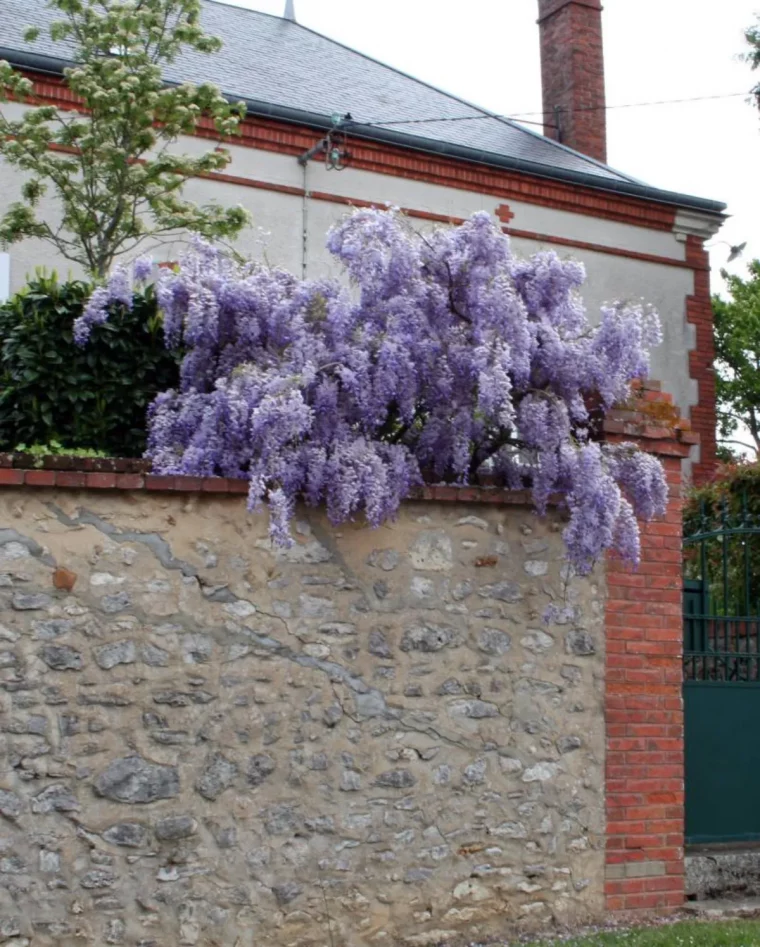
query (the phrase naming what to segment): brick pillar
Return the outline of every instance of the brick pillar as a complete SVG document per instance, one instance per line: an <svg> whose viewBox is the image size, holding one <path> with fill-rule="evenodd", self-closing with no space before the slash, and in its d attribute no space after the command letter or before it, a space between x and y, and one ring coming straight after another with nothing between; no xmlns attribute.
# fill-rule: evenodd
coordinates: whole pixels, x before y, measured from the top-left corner
<svg viewBox="0 0 760 947"><path fill-rule="evenodd" d="M605 437L609 442L632 441L663 460L671 494L666 517L642 526L640 567L634 571L613 554L607 556L606 651L606 907L610 912L667 911L678 908L684 901L684 786L682 682L682 523L681 462L698 439L679 418L669 395L660 392L658 383L647 383L640 391L634 409L610 413L605 422Z"/></svg>
<svg viewBox="0 0 760 947"><path fill-rule="evenodd" d="M602 162L606 162L606 114L601 0L538 0L545 135Z"/></svg>

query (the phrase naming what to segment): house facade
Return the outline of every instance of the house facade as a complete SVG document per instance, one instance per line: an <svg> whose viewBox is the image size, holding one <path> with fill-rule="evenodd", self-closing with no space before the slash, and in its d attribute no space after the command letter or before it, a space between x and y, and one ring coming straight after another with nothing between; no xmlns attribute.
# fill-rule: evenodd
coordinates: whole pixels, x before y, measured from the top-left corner
<svg viewBox="0 0 760 947"><path fill-rule="evenodd" d="M548 248L583 261L589 275L584 297L591 316L606 301L643 297L661 312L665 340L654 356L653 371L702 440L689 457L695 480L710 475L715 459L715 403L708 258L703 245L721 226L725 205L648 186L607 166L601 0L538 0L546 130L543 136L440 91L301 26L290 16L279 18L206 0L203 15L204 28L224 41L223 53L210 58L193 55L178 59L166 79L216 82L231 98L244 100L248 109L241 136L229 144L232 160L224 172L190 182L185 192L190 199L243 205L252 211L255 226L238 239L238 250L308 276L330 275L334 267L324 246L326 230L353 207L394 205L402 208L417 227L460 222L476 211L487 210L511 238L518 255ZM42 37L31 45L22 38L27 25L45 26L52 16L42 0L6 0L0 11L0 56L28 74L41 101L68 109L76 106L62 79L62 50ZM67 272L67 263L53 258L49 249L29 240L10 249L10 288L17 291L41 261ZM4 168L0 210L17 197L20 177ZM214 130L201 127L195 137L178 143L183 150L208 149ZM181 247L168 245L155 255L174 260ZM24 106L9 104L9 114Z"/></svg>

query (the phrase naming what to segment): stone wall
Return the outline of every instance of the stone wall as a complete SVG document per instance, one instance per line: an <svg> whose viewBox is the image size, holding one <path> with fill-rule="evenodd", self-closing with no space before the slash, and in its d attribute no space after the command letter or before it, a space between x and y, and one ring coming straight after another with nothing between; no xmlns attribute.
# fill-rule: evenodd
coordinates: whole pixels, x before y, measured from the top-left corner
<svg viewBox="0 0 760 947"><path fill-rule="evenodd" d="M246 516L243 497L18 488L0 493L0 722L0 943L16 945L153 945L426 944L560 921L579 922L603 911L604 864L603 577L564 586L560 523L517 506L410 501L396 523L375 531L353 526L332 530L320 512L303 511L295 546L285 552L270 549L264 516ZM560 621L546 625L541 618L550 602L560 606Z"/></svg>

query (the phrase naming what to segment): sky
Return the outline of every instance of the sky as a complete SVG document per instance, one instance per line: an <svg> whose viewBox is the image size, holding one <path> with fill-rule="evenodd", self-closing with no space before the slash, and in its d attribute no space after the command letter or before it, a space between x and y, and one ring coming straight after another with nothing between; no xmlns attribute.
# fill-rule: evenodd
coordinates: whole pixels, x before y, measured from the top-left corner
<svg viewBox="0 0 760 947"><path fill-rule="evenodd" d="M648 184L725 202L730 216L711 250L715 291L722 291L718 270L726 264L730 244L749 243L743 257L727 269L743 275L748 260L760 256L760 115L743 94L759 79L739 57L746 48L743 33L760 10L760 0L606 0L604 18L607 100L609 106L707 96L735 96L689 103L610 109L608 113L608 163ZM542 106L536 0L294 0L297 22L490 111L539 121ZM284 11L285 0L237 0L238 5L279 15Z"/></svg>

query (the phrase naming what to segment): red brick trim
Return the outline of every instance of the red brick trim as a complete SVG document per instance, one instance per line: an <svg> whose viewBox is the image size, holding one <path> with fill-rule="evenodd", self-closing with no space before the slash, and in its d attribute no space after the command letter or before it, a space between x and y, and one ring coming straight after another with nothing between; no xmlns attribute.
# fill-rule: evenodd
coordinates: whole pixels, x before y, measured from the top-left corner
<svg viewBox="0 0 760 947"><path fill-rule="evenodd" d="M684 260L567 238L504 226L503 232L514 237L545 243L582 249L647 262L690 269L695 268L698 264ZM205 177L227 183L302 197L307 193L304 189L220 172L209 172ZM308 195L310 199L344 205L356 208L371 208L384 209L387 204L320 191L309 191ZM417 209L404 207L399 209L408 217L447 224L458 225L465 222L465 218L434 213ZM497 215L504 219L511 219L515 215L497 209Z"/></svg>
<svg viewBox="0 0 760 947"><path fill-rule="evenodd" d="M694 435L680 429L655 428L648 416L625 411L605 422L607 440L637 440L642 448L662 456L671 493L666 517L641 527L641 565L633 572L615 555L607 555L605 714L606 722L606 909L612 912L660 911L664 913L677 910L684 902L684 779L682 687L682 578L681 465ZM647 404L668 404L670 399L650 389L645 392Z"/></svg>
<svg viewBox="0 0 760 947"><path fill-rule="evenodd" d="M245 479L172 475L168 476L145 473L119 473L115 471L62 470L48 468L48 462L55 462L60 458L47 458L42 468L26 468L3 466L10 455L3 455L0 459L0 486L15 486L75 489L103 489L125 491L231 494L247 494L249 485ZM530 494L527 490L512 491L490 486L460 486L442 484L422 486L411 493L409 499L468 503L478 503L516 505L532 505Z"/></svg>
<svg viewBox="0 0 760 947"><path fill-rule="evenodd" d="M451 158L436 157L395 146L350 138L351 167L372 172L416 180L445 187L491 195L505 201L512 200L662 231L671 231L675 223L676 210L671 206L626 196L602 192L589 187L565 183ZM250 117L245 121L241 138L230 139L229 143L298 156L314 144L316 134L313 130L283 132L284 124ZM214 137L212 133L200 127L197 132L199 137Z"/></svg>
<svg viewBox="0 0 760 947"><path fill-rule="evenodd" d="M699 267L701 264L675 258L652 254L530 231L506 226L502 226L503 232L511 236L523 239L586 250L647 262L690 269ZM211 172L202 176L227 183L302 197L307 193L304 189L220 172ZM356 208L373 208L384 209L387 204L320 191L309 191L308 195L310 199L344 205ZM458 225L465 222L465 218L428 212L412 208L399 208L405 215L414 219L420 219L447 224ZM496 216L504 221L511 220L515 215L503 204L496 209Z"/></svg>
<svg viewBox="0 0 760 947"><path fill-rule="evenodd" d="M713 314L710 287L709 258L701 238L689 234L686 245L686 259L694 269L694 293L686 298L686 321L695 326L695 348L689 352L690 377L698 383L698 402L691 410L692 427L700 436L700 461L692 467L692 476L695 483L699 484L711 479L717 467L716 427L717 423L715 374L713 365L715 356L713 329Z"/></svg>
<svg viewBox="0 0 760 947"><path fill-rule="evenodd" d="M569 184L452 158L436 157L406 148L351 138L351 167L494 196L505 201L514 200L657 230L671 231L675 222L676 208L640 198L604 192L591 187ZM319 132L311 128L270 119L249 117L241 124L241 135L228 139L227 143L296 156L302 154L314 144ZM77 109L77 100L61 79L28 71L27 76L34 81L34 93L41 104L52 104L64 109ZM197 136L217 140L218 136L210 122L202 122L196 131Z"/></svg>

